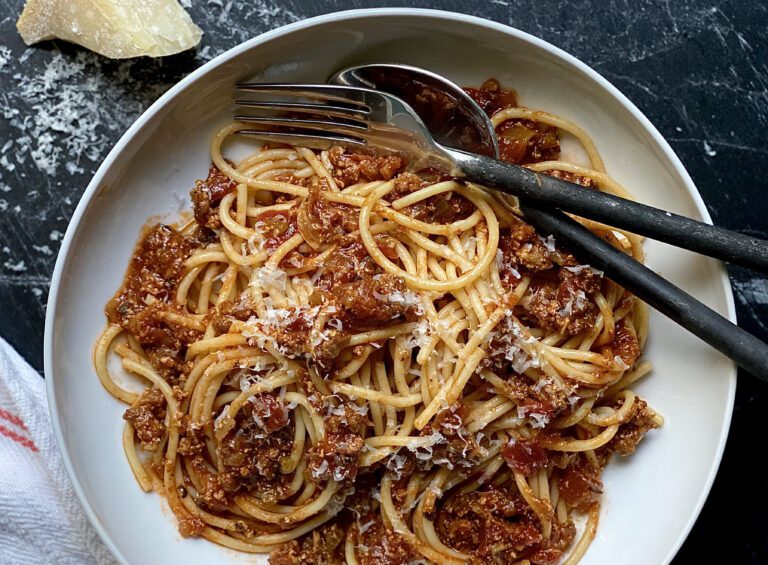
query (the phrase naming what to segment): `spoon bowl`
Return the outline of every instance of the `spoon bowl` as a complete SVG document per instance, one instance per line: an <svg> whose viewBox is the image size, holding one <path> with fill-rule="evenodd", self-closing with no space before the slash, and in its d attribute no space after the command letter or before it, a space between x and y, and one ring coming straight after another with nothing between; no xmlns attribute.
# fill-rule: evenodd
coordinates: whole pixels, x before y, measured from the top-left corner
<svg viewBox="0 0 768 565"><path fill-rule="evenodd" d="M329 82L345 86L357 86L381 90L394 95L407 102L423 121L436 141L445 146L495 158L499 156L498 142L490 119L478 104L461 88L451 81L433 72L408 65L392 63L379 63L349 67L339 71L330 78Z"/></svg>

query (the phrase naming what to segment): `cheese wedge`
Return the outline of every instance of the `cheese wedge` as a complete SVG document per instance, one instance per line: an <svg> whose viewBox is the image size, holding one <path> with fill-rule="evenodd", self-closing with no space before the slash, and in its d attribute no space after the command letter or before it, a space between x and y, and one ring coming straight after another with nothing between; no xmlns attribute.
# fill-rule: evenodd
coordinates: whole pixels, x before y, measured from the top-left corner
<svg viewBox="0 0 768 565"><path fill-rule="evenodd" d="M27 46L43 40L58 38L79 44L107 57L118 59L142 56L158 57L174 54L196 46L201 38L202 32L176 0L28 0L17 23L17 28Z"/></svg>

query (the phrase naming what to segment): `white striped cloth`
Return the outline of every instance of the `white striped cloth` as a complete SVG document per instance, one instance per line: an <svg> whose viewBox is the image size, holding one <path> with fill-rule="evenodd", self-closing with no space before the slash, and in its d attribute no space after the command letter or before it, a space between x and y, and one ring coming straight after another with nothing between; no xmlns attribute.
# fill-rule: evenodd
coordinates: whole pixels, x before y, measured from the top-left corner
<svg viewBox="0 0 768 565"><path fill-rule="evenodd" d="M27 565L52 564L60 565L111 564L116 562L87 520L68 479L54 437L47 405L44 381L6 341L0 338L0 565Z"/></svg>

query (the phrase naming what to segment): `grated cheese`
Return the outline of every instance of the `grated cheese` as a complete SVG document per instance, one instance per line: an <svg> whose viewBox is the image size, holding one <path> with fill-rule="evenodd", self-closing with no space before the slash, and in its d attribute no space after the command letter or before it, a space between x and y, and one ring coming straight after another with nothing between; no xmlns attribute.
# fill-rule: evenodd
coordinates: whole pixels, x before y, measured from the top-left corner
<svg viewBox="0 0 768 565"><path fill-rule="evenodd" d="M588 270L597 276L601 277L604 275L603 271L598 270L591 267L590 265L586 264L587 265L568 266L564 267L565 270L578 274L584 271L584 270Z"/></svg>
<svg viewBox="0 0 768 565"><path fill-rule="evenodd" d="M621 370L626 370L630 368L630 366L625 362L621 356L617 355L616 355L613 360L615 365Z"/></svg>
<svg viewBox="0 0 768 565"><path fill-rule="evenodd" d="M324 459L318 466L311 471L313 478L320 479L326 475L329 466L328 461Z"/></svg>
<svg viewBox="0 0 768 565"><path fill-rule="evenodd" d="M549 417L544 414L533 412L529 414L533 421L531 424L532 428L536 428L540 429L545 427L550 421Z"/></svg>
<svg viewBox="0 0 768 565"><path fill-rule="evenodd" d="M217 429L221 427L222 423L229 415L229 405L225 405L219 415L215 418L214 423L214 428Z"/></svg>
<svg viewBox="0 0 768 565"><path fill-rule="evenodd" d="M420 320L404 343L405 347L409 349L413 349L417 347L421 348L426 346L429 342L431 334L429 321L427 318Z"/></svg>
<svg viewBox="0 0 768 565"><path fill-rule="evenodd" d="M287 273L281 269L270 265L265 266L255 269L251 275L250 286L263 288L267 289L274 288L285 291L287 283Z"/></svg>

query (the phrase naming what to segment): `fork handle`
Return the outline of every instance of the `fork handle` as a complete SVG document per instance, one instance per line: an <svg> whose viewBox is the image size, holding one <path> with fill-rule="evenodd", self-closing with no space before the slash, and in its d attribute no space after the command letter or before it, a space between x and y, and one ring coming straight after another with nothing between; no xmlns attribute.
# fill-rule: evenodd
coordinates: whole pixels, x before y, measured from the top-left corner
<svg viewBox="0 0 768 565"><path fill-rule="evenodd" d="M549 212L520 203L520 207L526 219L543 232L551 234L562 241L566 241L569 248L580 259L601 270L611 279L637 296L651 306L733 360L740 366L761 380L768 382L768 346L757 338L737 326L710 308L633 258L620 251L600 238L571 218L558 211Z"/></svg>
<svg viewBox="0 0 768 565"><path fill-rule="evenodd" d="M763 273L768 273L768 241L739 233L596 190L587 190L576 184L522 167L497 160L450 149L450 154L455 159L465 178L522 198L540 207L555 208L676 246L732 263L741 265Z"/></svg>

